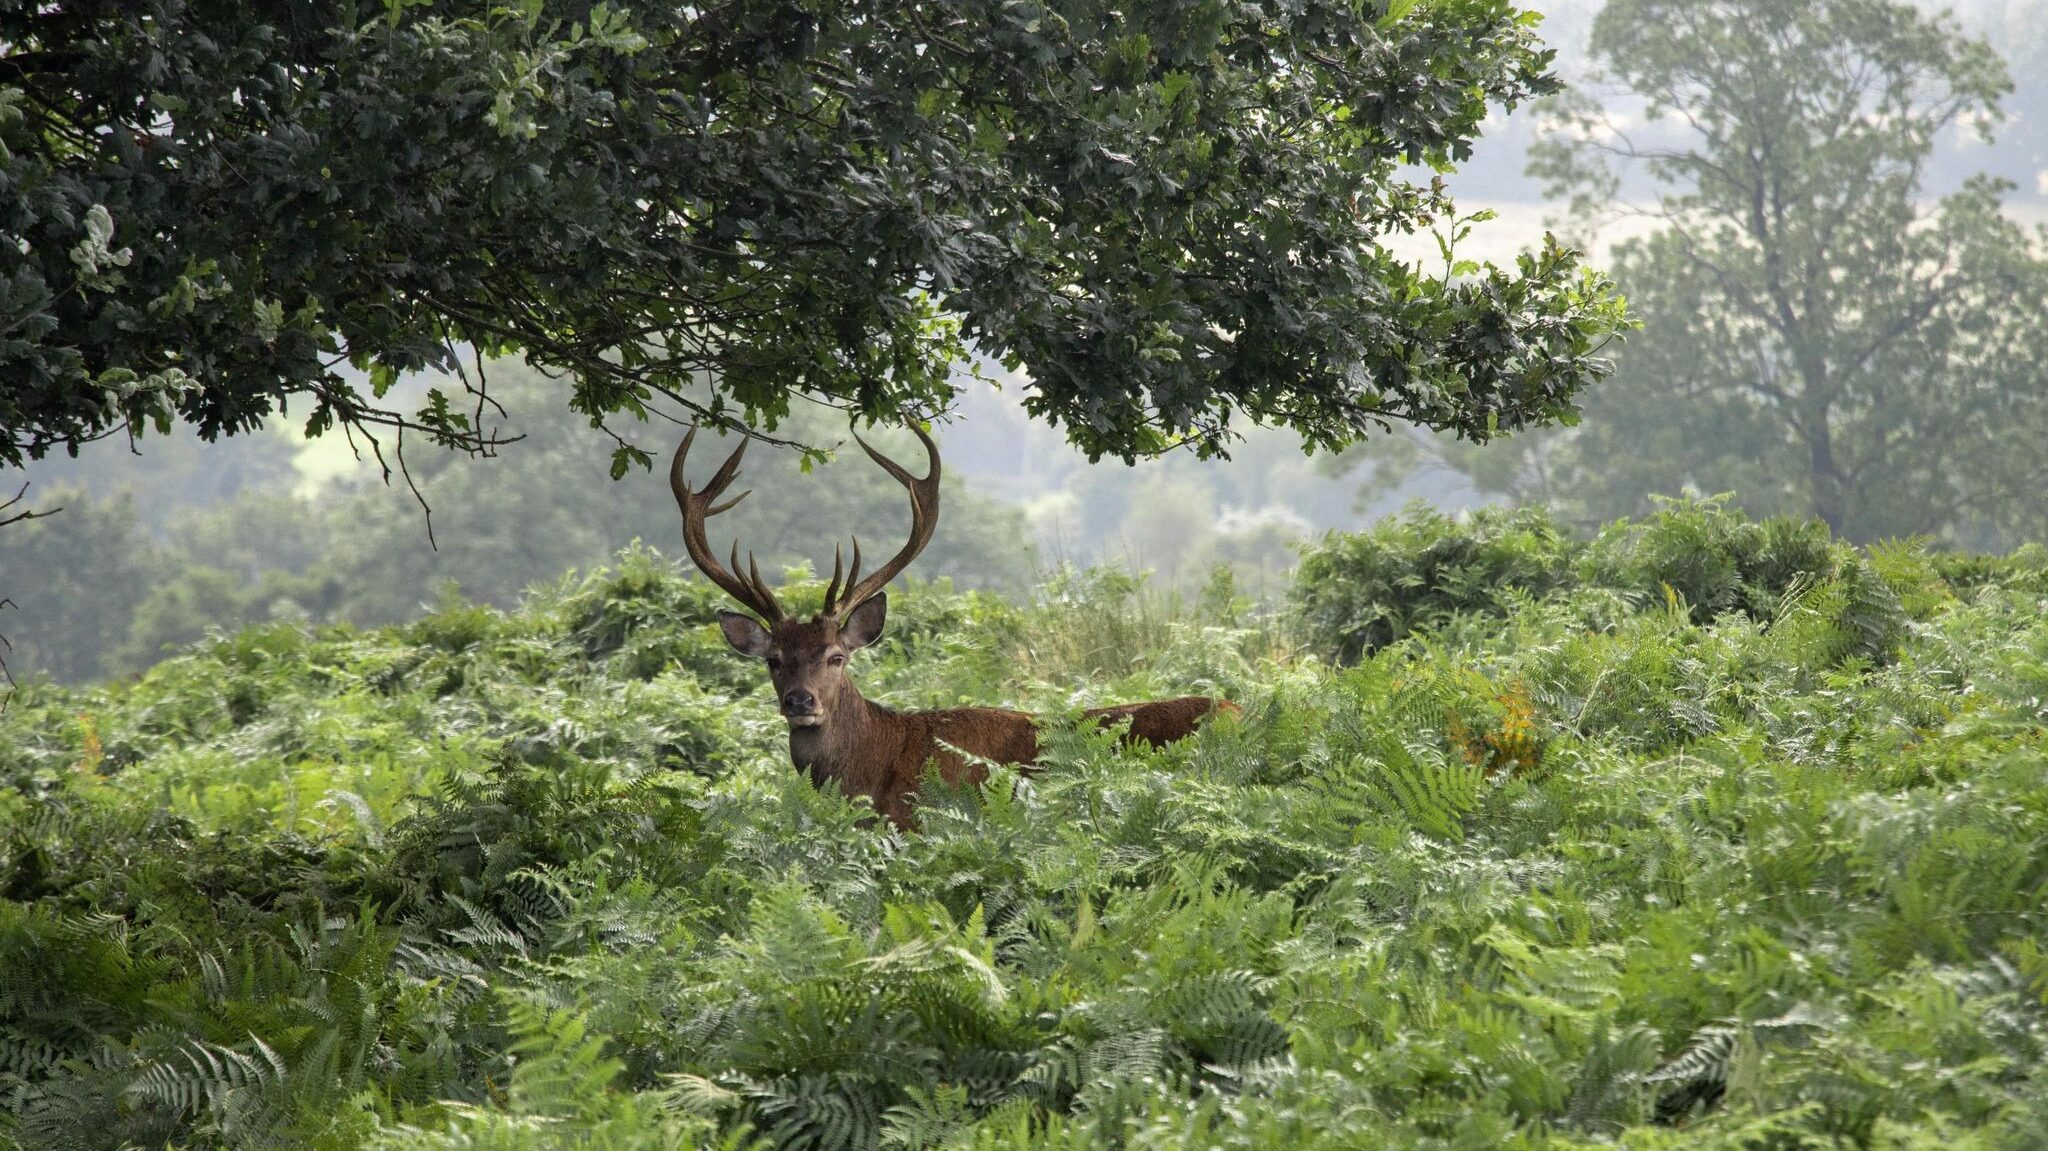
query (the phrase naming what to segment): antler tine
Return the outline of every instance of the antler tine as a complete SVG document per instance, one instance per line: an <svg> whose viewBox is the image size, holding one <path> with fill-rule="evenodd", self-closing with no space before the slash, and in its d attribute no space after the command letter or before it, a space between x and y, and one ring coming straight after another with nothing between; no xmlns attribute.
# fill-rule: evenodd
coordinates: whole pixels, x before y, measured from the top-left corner
<svg viewBox="0 0 2048 1151"><path fill-rule="evenodd" d="M828 611L841 618L882 590L921 553L935 533L939 515L941 466L937 447L928 434L914 423L909 428L925 446L929 463L928 475L920 479L876 450L855 432L854 437L869 457L906 488L910 496L912 516L910 538L898 553L873 573L863 578L850 578L847 592ZM856 537L853 569L857 575L860 563L859 545Z"/></svg>
<svg viewBox="0 0 2048 1151"><path fill-rule="evenodd" d="M711 507L705 513L707 519L730 509L752 493L750 488L724 503Z"/></svg>
<svg viewBox="0 0 2048 1151"><path fill-rule="evenodd" d="M749 549L748 558L749 581L764 603L768 605L776 619L782 617L782 611L770 587L762 577L755 560L754 553ZM734 546L736 556L737 548L737 540Z"/></svg>
<svg viewBox="0 0 2048 1151"><path fill-rule="evenodd" d="M783 618L782 609L755 568L751 580L739 577L718 562L706 539L705 520L733 507L751 492L747 490L721 504L713 503L734 480L748 443L745 438L701 490L691 491L684 478L684 463L699 427L694 422L672 458L669 481L682 515L685 545L693 562L708 579L771 624ZM737 544L735 540L732 567L737 568Z"/></svg>
<svg viewBox="0 0 2048 1151"><path fill-rule="evenodd" d="M821 615L828 615L832 612L837 594L841 585L843 573L843 550L839 545L835 545L835 556L834 571L825 594Z"/></svg>
<svg viewBox="0 0 2048 1151"><path fill-rule="evenodd" d="M746 573L736 580L748 589L751 597L746 601L771 622L783 618L784 614L772 590L760 574L753 553L749 549ZM742 570L738 559L739 543L735 538L729 556L730 571Z"/></svg>
<svg viewBox="0 0 2048 1151"><path fill-rule="evenodd" d="M835 567L820 614L827 617L833 616L841 600L839 592L843 585L849 592L859 580L862 559L858 537L853 536L853 558L851 568L845 570L842 584L842 564L843 554L840 548L835 544Z"/></svg>

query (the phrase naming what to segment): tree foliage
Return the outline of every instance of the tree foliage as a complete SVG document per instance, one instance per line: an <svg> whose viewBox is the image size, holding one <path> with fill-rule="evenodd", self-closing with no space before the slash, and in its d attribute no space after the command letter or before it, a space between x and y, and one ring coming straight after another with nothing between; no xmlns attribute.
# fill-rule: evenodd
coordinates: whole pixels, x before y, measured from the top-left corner
<svg viewBox="0 0 2048 1151"><path fill-rule="evenodd" d="M1640 512L1646 492L1731 491L1758 514L1815 515L1854 540L1927 533L1981 543L2043 537L2038 493L2048 478L2039 444L2048 432L2048 266L2041 241L2000 212L2007 185L1980 177L1937 199L1926 185L1928 161L1950 135L1989 130L2009 81L1993 46L1964 37L1952 21L1892 0L1805 0L1768 4L1616 0L1599 14L1591 52L1649 119L1622 131L1614 110L1576 104L1532 165L1585 216L1635 209L1621 181L1646 177L1660 192L1646 211L1654 232L1616 245L1612 267L1646 325L1575 436L1515 453L1511 476L1488 464L1495 485L1582 509L1593 518Z"/></svg>
<svg viewBox="0 0 2048 1151"><path fill-rule="evenodd" d="M513 354L571 379L567 406L592 419L658 405L774 424L800 396L899 421L946 405L950 372L969 348L1030 372L1030 406L1092 455L1153 453L1184 436L1215 452L1235 411L1333 446L1400 419L1479 438L1566 416L1621 314L1609 287L1558 246L1448 282L1393 257L1381 241L1452 217L1443 185L1401 167L1460 160L1488 112L1555 88L1529 16L1501 0L1266 6L1210 0L1124 6L979 0L883 6L757 0L711 5L296 0L290 4L101 3L0 6L0 178L7 190L0 247L1 462L180 418L210 436L249 429L290 405L310 430L409 431L455 447L487 451L500 436L488 401L451 387L404 411L386 393L400 372L459 368L459 348ZM626 443L614 467L647 457Z"/></svg>

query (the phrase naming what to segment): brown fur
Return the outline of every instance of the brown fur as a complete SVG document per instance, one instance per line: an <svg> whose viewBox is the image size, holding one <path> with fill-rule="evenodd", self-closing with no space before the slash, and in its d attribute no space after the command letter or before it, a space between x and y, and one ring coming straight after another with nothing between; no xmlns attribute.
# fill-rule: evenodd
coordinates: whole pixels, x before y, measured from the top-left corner
<svg viewBox="0 0 2048 1151"><path fill-rule="evenodd" d="M1036 716L1013 710L977 707L902 713L861 698L848 680L847 691L859 703L828 725L829 735L816 728L791 728L792 762L818 786L835 779L845 794L869 796L876 809L901 828L913 827L912 806L927 763L934 761L946 782L980 785L988 776L987 763L1034 767L1039 752ZM1242 714L1237 704L1212 697L1192 696L1094 709L1083 712L1085 718L1112 724L1129 717L1124 743L1143 742L1156 747L1184 738L1213 713Z"/></svg>
<svg viewBox="0 0 2048 1151"><path fill-rule="evenodd" d="M1242 708L1234 702L1208 696L1187 696L1170 699L1127 704L1087 710L1084 715L1099 722L1114 723L1128 716L1131 724L1124 738L1126 742L1142 741L1156 748L1186 737L1205 719L1218 711L1235 716L1242 716Z"/></svg>
<svg viewBox="0 0 2048 1151"><path fill-rule="evenodd" d="M913 826L912 805L927 763L934 762L947 782L981 784L987 777L985 762L1032 766L1038 757L1037 718L1024 712L976 707L902 713L865 699L845 672L846 656L879 636L886 609L884 596L876 596L851 614L843 626L825 618L779 620L771 629L735 612L720 617L729 642L740 652L770 660L770 675L785 716L791 717L790 750L793 764L819 786L835 780L846 795L866 795L878 811L902 829ZM1130 720L1124 742L1141 741L1155 747L1184 738L1213 713L1242 714L1236 703L1211 697L1193 696L1087 710L1083 717L1107 724ZM814 709L791 706L791 696L815 699Z"/></svg>

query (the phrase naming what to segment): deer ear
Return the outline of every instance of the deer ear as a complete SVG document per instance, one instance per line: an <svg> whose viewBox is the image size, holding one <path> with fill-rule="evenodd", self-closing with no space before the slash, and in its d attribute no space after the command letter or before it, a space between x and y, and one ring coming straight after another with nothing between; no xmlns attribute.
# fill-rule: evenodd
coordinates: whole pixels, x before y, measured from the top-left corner
<svg viewBox="0 0 2048 1151"><path fill-rule="evenodd" d="M839 630L839 641L850 650L862 648L874 642L882 633L886 617L886 593L878 593L858 606L849 614L845 623Z"/></svg>
<svg viewBox="0 0 2048 1151"><path fill-rule="evenodd" d="M744 614L730 611L719 611L718 618L720 627L726 640L732 648L744 655L757 658L765 656L770 648L770 636L767 630L756 620Z"/></svg>

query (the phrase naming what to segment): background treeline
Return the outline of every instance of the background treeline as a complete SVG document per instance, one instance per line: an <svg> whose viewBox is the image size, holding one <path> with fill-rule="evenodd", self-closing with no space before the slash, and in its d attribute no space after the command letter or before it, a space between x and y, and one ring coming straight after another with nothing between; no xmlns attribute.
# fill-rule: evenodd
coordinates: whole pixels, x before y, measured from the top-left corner
<svg viewBox="0 0 2048 1151"><path fill-rule="evenodd" d="M105 444L33 467L35 505L61 512L0 530L0 581L16 607L0 614L14 672L74 682L133 673L209 631L280 619L379 625L408 619L452 590L472 601L509 608L524 590L603 563L635 538L680 555L680 525L662 457L656 470L605 480L614 439L552 410L551 382L519 364L490 368L491 393L506 409L501 423L522 439L481 460L414 450L386 482L366 445L357 458L338 437L306 443L277 430L204 443L183 430L125 445ZM1282 432L1255 432L1225 470L1182 453L1135 468L1088 465L1001 395L971 392L964 420L936 428L946 475L943 527L919 561L918 574L968 587L1016 591L1063 564L1111 563L1191 594L1222 564L1254 595L1279 595L1299 542L1318 527L1354 521L1355 482L1304 456ZM843 422L814 408L802 409L775 434L806 444L841 447L836 458L805 473L795 452L758 444L749 449L740 486L756 493L712 526L712 544L722 550L736 537L770 570L830 564L833 547L858 534L869 552L892 550L909 526L905 492L856 449ZM863 432L879 447L921 473L924 453L907 433ZM708 437L695 446L689 475L700 483L734 446ZM682 429L638 427L642 440L672 446Z"/></svg>
<svg viewBox="0 0 2048 1151"><path fill-rule="evenodd" d="M680 523L664 468L617 483L602 480L613 441L597 430L556 417L547 407L546 380L509 366L494 373L494 390L519 441L493 458L471 460L432 451L410 454L407 465L432 518L401 475L386 483L358 468L338 479L306 479L292 468L298 446L283 437L256 435L207 446L184 438L147 441L152 467L124 473L117 462L61 472L38 494L64 511L0 532L0 580L23 610L2 615L17 672L42 672L68 682L131 673L213 629L232 629L269 620L344 621L370 627L411 618L446 594L509 608L526 589L604 563L625 541L644 539L680 554ZM909 519L904 490L857 451L841 424L799 417L784 429L813 443L845 442L840 459L803 474L794 455L755 445L741 473L755 494L713 526L713 545L725 549L735 533L768 569L830 560L833 543L857 534L885 555L906 533ZM944 529L919 561L923 575L956 578L963 586L1017 589L1034 578L1035 555L1022 511L968 491L955 476L945 487ZM692 482L701 482L735 444L701 437L691 462ZM869 440L922 472L922 451L907 434L877 433Z"/></svg>

